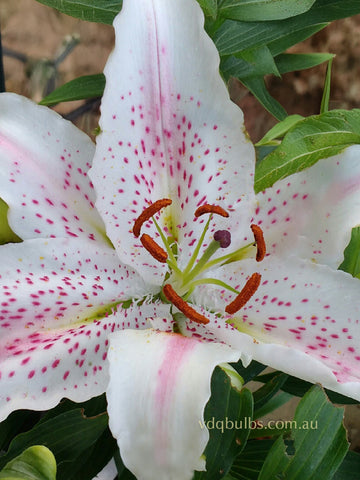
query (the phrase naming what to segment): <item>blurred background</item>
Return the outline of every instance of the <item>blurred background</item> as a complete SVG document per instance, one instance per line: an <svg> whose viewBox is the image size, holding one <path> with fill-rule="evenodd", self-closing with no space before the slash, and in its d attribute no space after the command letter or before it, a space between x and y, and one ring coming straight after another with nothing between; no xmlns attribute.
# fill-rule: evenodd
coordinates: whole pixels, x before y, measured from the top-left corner
<svg viewBox="0 0 360 480"><path fill-rule="evenodd" d="M108 57L113 47L114 37L112 26L84 22L62 14L33 0L0 0L0 23L4 53L4 62L6 90L18 93L39 101L54 88L82 75L101 73ZM352 18L336 21L313 37L291 49L292 53L328 52L336 54L333 64L330 108L360 108L360 15ZM280 102L290 114L297 113L305 116L319 113L326 67L323 65L304 71L286 74L282 78L268 77L267 82L270 91ZM244 87L233 81L231 87L232 98L244 109L246 126L253 141L260 139L276 122ZM90 135L96 127L99 115L99 102L90 102L84 108L84 102L80 101L60 104L53 108L70 119ZM346 408L346 422L349 438L352 443L352 448L360 452L360 406L351 406ZM271 418L282 420L292 418L297 401L274 412Z"/></svg>

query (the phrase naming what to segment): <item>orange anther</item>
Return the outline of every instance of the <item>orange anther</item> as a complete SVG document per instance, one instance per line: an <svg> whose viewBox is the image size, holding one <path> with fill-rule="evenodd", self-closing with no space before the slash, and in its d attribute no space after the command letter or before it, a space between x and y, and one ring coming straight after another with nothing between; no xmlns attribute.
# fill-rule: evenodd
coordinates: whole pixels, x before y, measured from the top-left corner
<svg viewBox="0 0 360 480"><path fill-rule="evenodd" d="M250 299L254 294L258 288L260 284L261 280L261 275L258 273L253 273L251 277L250 277L241 291L238 295L230 304L226 306L225 311L230 314L234 314L244 306Z"/></svg>
<svg viewBox="0 0 360 480"><path fill-rule="evenodd" d="M164 207L168 206L172 203L172 199L165 199L167 198L158 200L145 209L134 222L133 232L136 237L139 237L142 225Z"/></svg>
<svg viewBox="0 0 360 480"><path fill-rule="evenodd" d="M143 234L140 239L140 240L142 244L149 253L157 260L162 263L166 263L168 256L167 252L160 247L149 235L145 234Z"/></svg>
<svg viewBox="0 0 360 480"><path fill-rule="evenodd" d="M163 288L163 292L167 299L177 307L188 319L200 324L205 324L209 323L209 319L199 313L184 301L175 291L170 284L165 284Z"/></svg>
<svg viewBox="0 0 360 480"><path fill-rule="evenodd" d="M258 225L252 224L251 227L257 247L256 261L260 262L264 259L266 252L266 246L262 230Z"/></svg>
<svg viewBox="0 0 360 480"><path fill-rule="evenodd" d="M194 214L195 218L205 214L212 213L225 217L229 217L229 216L228 212L221 207L216 205L205 204L197 208Z"/></svg>

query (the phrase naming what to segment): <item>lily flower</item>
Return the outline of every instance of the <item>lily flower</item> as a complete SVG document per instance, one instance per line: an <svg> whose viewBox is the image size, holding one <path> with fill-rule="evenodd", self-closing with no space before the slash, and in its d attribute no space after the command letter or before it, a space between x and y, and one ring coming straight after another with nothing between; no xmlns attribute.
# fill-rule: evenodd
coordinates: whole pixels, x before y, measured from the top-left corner
<svg viewBox="0 0 360 480"><path fill-rule="evenodd" d="M9 224L23 242L1 246L0 373L0 418L19 408L50 409L64 396L80 402L107 391L110 427L119 445L124 464L140 479L192 479L193 471L205 469L204 452L209 432L200 426L210 391L210 378L216 365L241 359L246 366L253 358L288 373L360 400L359 305L360 281L337 269L353 226L360 222L360 148L355 146L300 173L291 176L256 197L253 190L255 161L254 148L244 132L242 111L232 103L218 71L219 61L217 50L203 30L203 14L195 0L124 0L122 11L115 20L116 44L105 70L106 80L96 152L89 138L53 112L14 94L0 95L0 193L9 206Z"/></svg>

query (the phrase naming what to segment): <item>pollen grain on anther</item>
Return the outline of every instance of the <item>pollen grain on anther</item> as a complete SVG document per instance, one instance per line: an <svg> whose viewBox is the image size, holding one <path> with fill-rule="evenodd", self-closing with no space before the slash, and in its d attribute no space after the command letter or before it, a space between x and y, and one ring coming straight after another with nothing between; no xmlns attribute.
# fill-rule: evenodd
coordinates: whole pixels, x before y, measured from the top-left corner
<svg viewBox="0 0 360 480"><path fill-rule="evenodd" d="M254 295L260 284L261 280L261 275L258 273L253 273L251 277L250 277L241 291L238 295L230 304L226 306L225 311L229 314L234 314L244 306L250 299Z"/></svg>
<svg viewBox="0 0 360 480"><path fill-rule="evenodd" d="M199 313L194 309L179 296L175 291L170 284L165 284L163 288L163 292L166 298L173 304L190 320L200 324L205 324L209 323L209 319Z"/></svg>
<svg viewBox="0 0 360 480"><path fill-rule="evenodd" d="M220 206L216 205L205 204L197 208L194 214L195 217L197 218L202 215L212 213L225 217L229 217L229 213L224 209Z"/></svg>
<svg viewBox="0 0 360 480"><path fill-rule="evenodd" d="M257 247L256 260L258 262L262 261L264 259L266 252L266 246L262 230L258 225L252 224L250 228L252 230Z"/></svg>
<svg viewBox="0 0 360 480"><path fill-rule="evenodd" d="M142 244L149 253L157 260L162 263L166 263L168 256L167 252L160 247L149 235L145 234L143 234L140 239L140 240Z"/></svg>
<svg viewBox="0 0 360 480"><path fill-rule="evenodd" d="M159 211L163 208L168 206L172 203L171 199L164 198L157 201L153 203L143 211L135 221L134 223L133 232L136 237L139 237L142 225Z"/></svg>

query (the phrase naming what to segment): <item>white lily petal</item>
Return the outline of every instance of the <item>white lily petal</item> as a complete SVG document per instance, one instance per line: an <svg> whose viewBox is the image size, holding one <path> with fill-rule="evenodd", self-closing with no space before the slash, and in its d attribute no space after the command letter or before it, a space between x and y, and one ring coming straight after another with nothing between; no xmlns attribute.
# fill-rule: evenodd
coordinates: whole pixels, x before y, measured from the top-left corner
<svg viewBox="0 0 360 480"><path fill-rule="evenodd" d="M284 179L257 196L259 204L253 221L262 226L269 253L284 256L295 255L337 268L343 259L343 252L350 239L351 229L360 223L360 145L354 145L335 157L321 160L310 168Z"/></svg>
<svg viewBox="0 0 360 480"><path fill-rule="evenodd" d="M98 194L97 205L106 225L108 234L123 261L137 269L149 282L161 284L164 273L164 265L154 265L155 261L132 234L133 223L146 206L161 198L170 197L174 205L166 208L161 216L161 224L178 239L183 255L187 258L203 228L203 218L194 221L193 213L198 206L205 203L219 203L226 209L236 209L238 215L234 220L242 238L247 234L254 197L252 185L254 166L254 149L244 134L243 113L230 100L225 86L218 72L219 58L216 48L203 30L203 14L198 4L192 0L125 0L122 11L115 21L116 45L105 69L107 82L102 104L101 126L102 132L98 137L94 165L90 173ZM155 227L148 221L143 230L155 236Z"/></svg>
<svg viewBox="0 0 360 480"><path fill-rule="evenodd" d="M40 237L82 237L104 243L109 243L105 236L103 222L94 208L95 193L87 174L94 152L94 146L88 136L50 109L37 105L24 97L9 93L1 93L0 98L0 196L9 206L9 223L14 232L24 239L30 239Z"/></svg>
<svg viewBox="0 0 360 480"><path fill-rule="evenodd" d="M210 396L210 379L215 366L224 362L236 361L239 355L224 344L204 343L175 334L152 331L128 331L114 333L110 338L109 358L110 366L110 381L107 393L110 429L118 442L122 459L138 480L191 480L194 469L203 470L206 462L201 457L208 440L208 432L203 425L203 414L205 405Z"/></svg>

